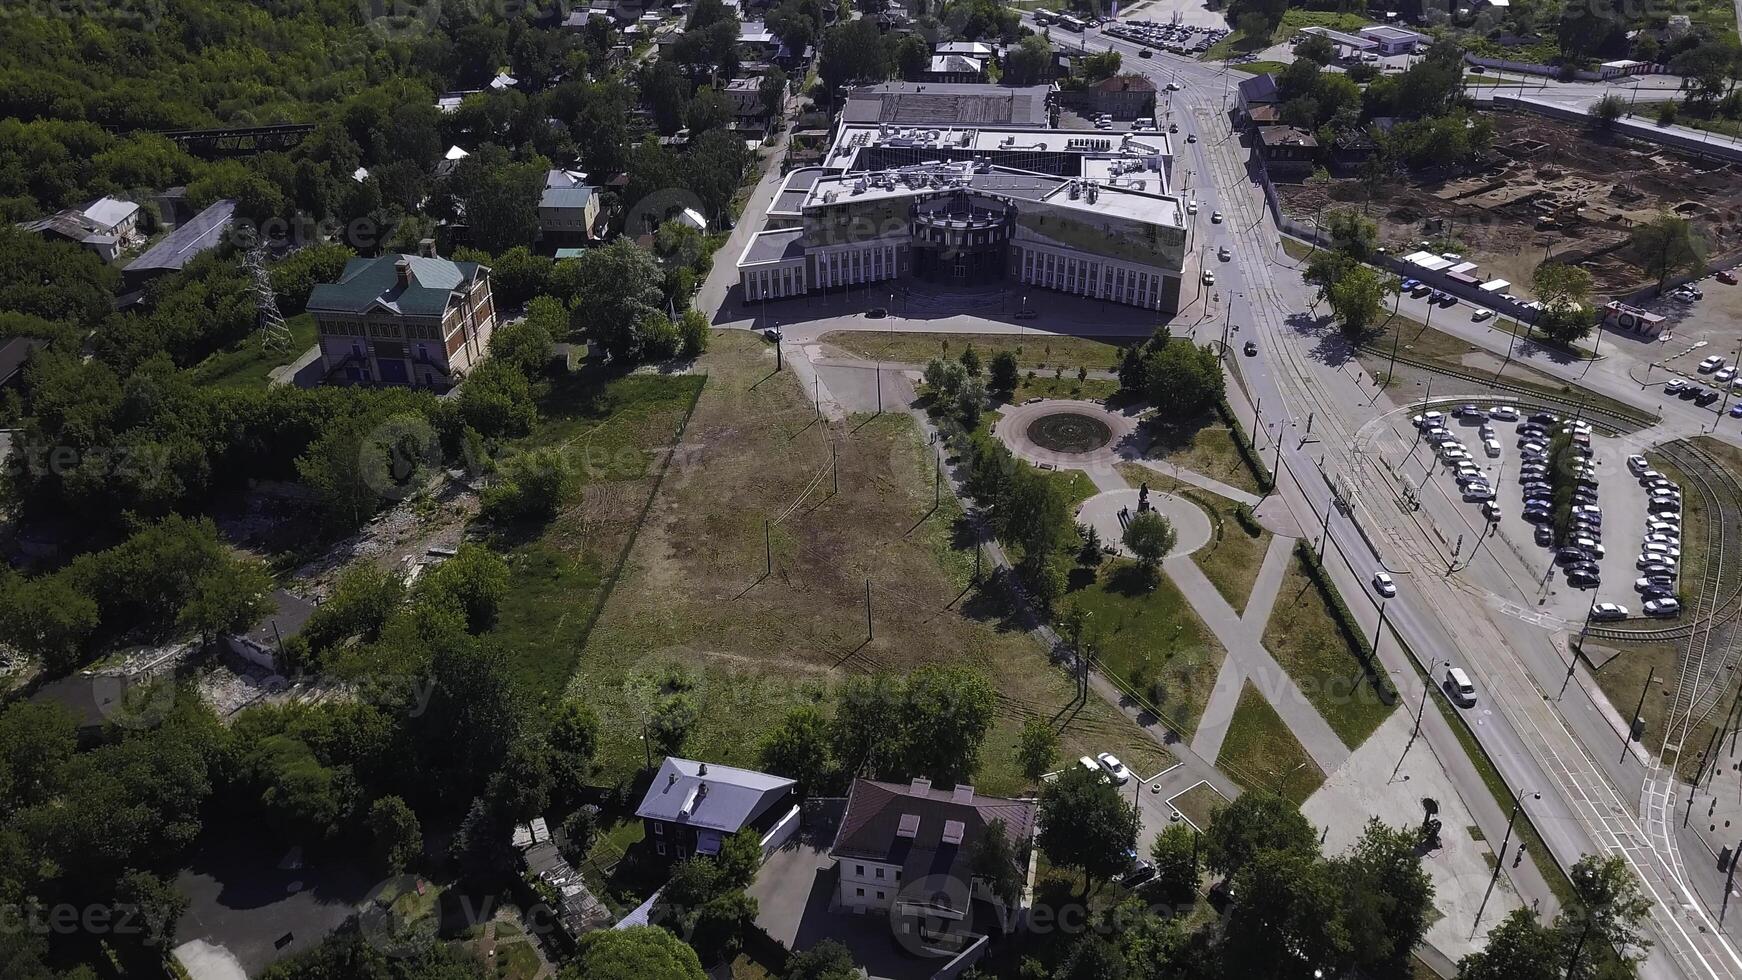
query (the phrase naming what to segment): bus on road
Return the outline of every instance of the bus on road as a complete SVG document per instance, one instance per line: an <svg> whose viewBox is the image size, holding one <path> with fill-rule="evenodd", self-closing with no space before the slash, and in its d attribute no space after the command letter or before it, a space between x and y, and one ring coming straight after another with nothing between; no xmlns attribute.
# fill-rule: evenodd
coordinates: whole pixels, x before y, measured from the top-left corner
<svg viewBox="0 0 1742 980"><path fill-rule="evenodd" d="M1085 28L1084 22L1080 19L1072 15L1066 14L1062 14L1058 16L1056 23L1060 26L1068 30L1079 33L1083 32Z"/></svg>

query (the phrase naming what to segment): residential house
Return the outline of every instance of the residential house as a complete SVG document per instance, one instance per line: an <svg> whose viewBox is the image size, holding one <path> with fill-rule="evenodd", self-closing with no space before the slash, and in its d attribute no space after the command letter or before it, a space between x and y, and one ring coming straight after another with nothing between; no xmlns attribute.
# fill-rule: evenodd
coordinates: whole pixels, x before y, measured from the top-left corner
<svg viewBox="0 0 1742 980"><path fill-rule="evenodd" d="M858 779L854 782L830 853L837 862L838 907L852 912L889 914L898 933L931 950L947 954L961 951L981 935L1014 929L1020 924L1032 894L1034 868L1030 842L1036 826L1036 806L1030 801L981 796L971 786L960 785L951 790L936 789L923 776L905 784ZM1008 903L971 872L974 849L994 824L1001 824L1020 862L1016 870L1024 885L1016 901Z"/></svg>
<svg viewBox="0 0 1742 980"><path fill-rule="evenodd" d="M284 644L298 634L316 609L316 605L285 590L279 588L269 595L273 609L246 633L227 634L223 638L223 646L231 654L252 665L275 673L290 669L281 661Z"/></svg>
<svg viewBox="0 0 1742 980"><path fill-rule="evenodd" d="M953 41L934 44L933 54L938 55L958 55L984 61L996 58L996 51L993 46L983 42L975 41Z"/></svg>
<svg viewBox="0 0 1742 980"><path fill-rule="evenodd" d="M1237 90L1238 117L1251 122L1252 111L1259 106L1275 106L1282 102L1276 84L1276 77L1272 74L1267 73L1247 78L1238 83Z"/></svg>
<svg viewBox="0 0 1742 980"><path fill-rule="evenodd" d="M584 183L584 175L552 168L548 173L538 206L540 231L543 241L568 243L592 241L599 217L600 203L596 189Z"/></svg>
<svg viewBox="0 0 1742 980"><path fill-rule="evenodd" d="M59 238L90 249L95 252L106 262L114 260L126 243L136 232L139 210L137 203L104 196L80 208L69 208L47 217L16 225L20 229L49 238Z"/></svg>
<svg viewBox="0 0 1742 980"><path fill-rule="evenodd" d="M158 276L182 270L191 259L218 246L232 226L237 201L230 199L223 199L212 204L154 243L122 270L124 284L130 290L139 288Z"/></svg>
<svg viewBox="0 0 1742 980"><path fill-rule="evenodd" d="M732 106L734 115L733 131L748 138L760 140L767 137L773 125L775 117L768 112L762 93L763 77L744 77L729 80L722 89ZM783 86L781 94L781 104L785 102L787 89Z"/></svg>
<svg viewBox="0 0 1742 980"><path fill-rule="evenodd" d="M779 38L760 21L746 21L740 23L738 42L738 48L741 61L769 63L774 61L782 48Z"/></svg>
<svg viewBox="0 0 1742 980"><path fill-rule="evenodd" d="M338 282L315 285L306 307L316 321L326 376L346 383L401 384L447 388L456 383L485 356L496 321L488 268L474 262L456 262L434 256L432 245L421 255L393 254L349 260Z"/></svg>
<svg viewBox="0 0 1742 980"><path fill-rule="evenodd" d="M931 59L927 70L922 74L921 81L946 83L978 83L986 81L986 59L956 54L935 54Z"/></svg>
<svg viewBox="0 0 1742 980"><path fill-rule="evenodd" d="M1318 144L1313 134L1300 128L1284 125L1264 126L1257 130L1260 153L1267 165L1278 168L1301 167L1310 167L1317 156Z"/></svg>
<svg viewBox="0 0 1742 980"><path fill-rule="evenodd" d="M24 367L31 353L38 348L47 345L47 340L29 337L8 337L0 340L0 390L15 386L21 378Z"/></svg>
<svg viewBox="0 0 1742 980"><path fill-rule="evenodd" d="M755 771L668 756L662 764L636 812L645 824L645 839L651 842L656 856L677 860L694 855L718 854L723 839L748 828L762 836L789 816L796 806L796 781Z"/></svg>

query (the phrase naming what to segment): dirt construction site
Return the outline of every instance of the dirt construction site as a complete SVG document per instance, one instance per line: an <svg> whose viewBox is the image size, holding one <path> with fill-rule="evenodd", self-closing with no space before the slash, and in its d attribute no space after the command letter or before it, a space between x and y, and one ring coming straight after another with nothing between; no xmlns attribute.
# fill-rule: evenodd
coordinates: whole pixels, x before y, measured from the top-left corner
<svg viewBox="0 0 1742 980"><path fill-rule="evenodd" d="M1696 159L1654 144L1592 132L1577 125L1524 112L1487 112L1496 132L1486 164L1463 173L1421 172L1385 182L1369 203L1367 186L1353 175L1276 186L1286 211L1296 220L1310 223L1322 209L1361 206L1379 223L1382 244L1396 255L1427 247L1436 252L1455 252L1479 264L1482 277L1509 279L1514 293L1528 297L1533 270L1547 257L1583 265L1593 274L1598 295L1623 296L1654 283L1654 279L1626 258L1629 227L1667 210L1691 219L1703 236L1708 257L1727 256L1742 248L1742 170L1737 165Z"/></svg>

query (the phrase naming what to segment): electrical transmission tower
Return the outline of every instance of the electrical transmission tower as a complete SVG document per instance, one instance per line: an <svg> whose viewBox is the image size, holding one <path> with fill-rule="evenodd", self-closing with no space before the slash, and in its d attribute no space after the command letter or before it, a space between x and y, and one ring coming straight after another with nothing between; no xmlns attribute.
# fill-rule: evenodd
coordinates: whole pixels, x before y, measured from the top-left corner
<svg viewBox="0 0 1742 980"><path fill-rule="evenodd" d="M292 343L292 336L278 308L268 273L263 262L263 247L257 246L243 253L246 267L253 278L258 310L259 334L263 348L276 351L288 351Z"/></svg>

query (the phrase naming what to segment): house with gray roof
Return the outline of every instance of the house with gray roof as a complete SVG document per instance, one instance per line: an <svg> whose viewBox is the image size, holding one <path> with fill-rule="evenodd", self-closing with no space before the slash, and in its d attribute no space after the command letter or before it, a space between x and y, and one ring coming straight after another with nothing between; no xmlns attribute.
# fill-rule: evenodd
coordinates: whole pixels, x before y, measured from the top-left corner
<svg viewBox="0 0 1742 980"><path fill-rule="evenodd" d="M219 245L233 223L236 200L224 199L212 204L153 244L123 269L123 278L129 288L139 288L152 279L164 274L181 271L192 258Z"/></svg>
<svg viewBox="0 0 1742 980"><path fill-rule="evenodd" d="M942 954L955 954L994 929L1015 929L1032 900L1035 862L1030 843L1036 828L1036 804L1032 801L981 796L968 784L948 790L934 788L928 778L919 777L906 784L857 779L853 783L831 852L837 863L838 906L846 911L888 913L899 935ZM1023 884L1020 894L1009 903L973 872L973 855L981 840L994 831L1004 833L1019 863L1016 870Z"/></svg>
<svg viewBox="0 0 1742 980"><path fill-rule="evenodd" d="M636 812L645 824L645 839L652 842L655 855L675 860L695 855L717 854L724 839L746 828L764 835L796 806L796 781L747 769L669 757L662 764Z"/></svg>
<svg viewBox="0 0 1742 980"><path fill-rule="evenodd" d="M353 384L395 384L447 388L458 382L486 354L496 321L488 267L472 262L457 262L430 255L391 254L349 260L338 282L319 284L312 291L306 308L316 321L327 380Z"/></svg>
<svg viewBox="0 0 1742 980"><path fill-rule="evenodd" d="M22 230L52 239L59 238L90 249L95 252L106 262L114 260L126 243L136 233L139 207L136 203L104 196L79 208L68 208L50 216L16 225Z"/></svg>
<svg viewBox="0 0 1742 980"><path fill-rule="evenodd" d="M548 244L571 245L594 240L600 209L599 198L595 188L584 183L584 176L560 169L550 169L547 176L538 207L541 238Z"/></svg>

